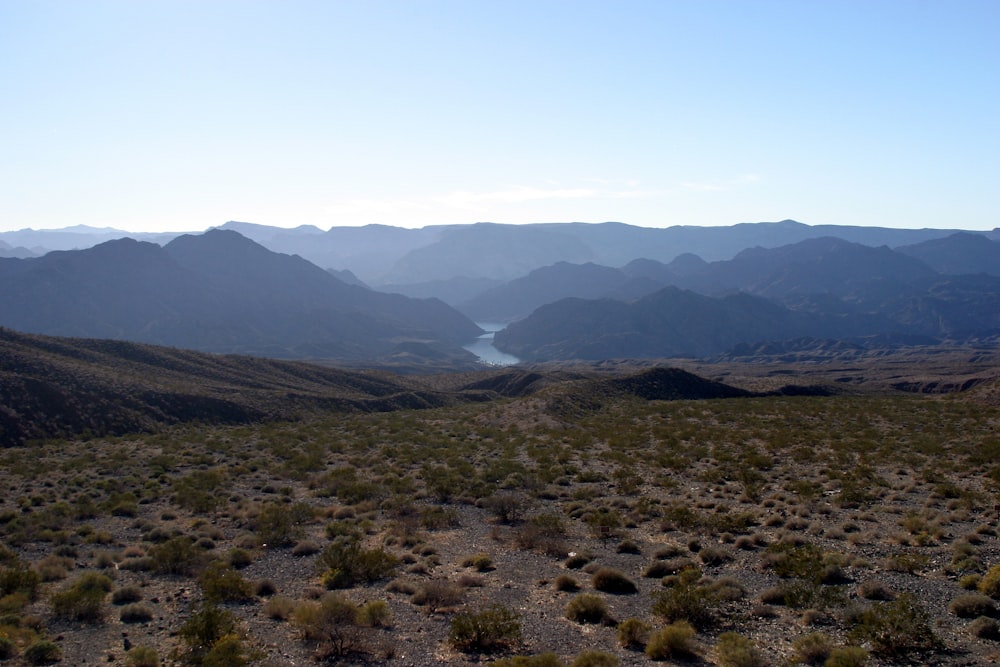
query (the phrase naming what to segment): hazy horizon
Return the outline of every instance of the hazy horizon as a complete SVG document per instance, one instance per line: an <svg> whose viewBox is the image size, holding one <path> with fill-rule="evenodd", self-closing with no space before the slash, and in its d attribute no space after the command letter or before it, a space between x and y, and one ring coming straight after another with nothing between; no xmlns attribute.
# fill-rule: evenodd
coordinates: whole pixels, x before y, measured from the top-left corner
<svg viewBox="0 0 1000 667"><path fill-rule="evenodd" d="M138 232L200 231L232 219L276 227L389 225L410 228L444 224L617 221L641 227L708 226L790 219L808 224L983 230L1000 227L1000 193L993 182L1000 171L1000 89L994 83L1000 60L1000 5L992 0L803 2L787 0L469 2L454 0L383 2L123 0L0 0L0 78L8 102L1 108L0 231L91 226Z"/></svg>

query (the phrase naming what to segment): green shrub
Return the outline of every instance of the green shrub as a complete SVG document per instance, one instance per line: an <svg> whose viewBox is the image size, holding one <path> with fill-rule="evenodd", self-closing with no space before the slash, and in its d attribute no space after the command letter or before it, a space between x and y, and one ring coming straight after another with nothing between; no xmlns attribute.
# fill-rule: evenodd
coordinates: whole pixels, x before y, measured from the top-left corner
<svg viewBox="0 0 1000 667"><path fill-rule="evenodd" d="M994 616L997 611L996 605L991 598L980 593L968 593L957 596L950 602L948 608L950 612L961 618L971 619L981 616Z"/></svg>
<svg viewBox="0 0 1000 667"><path fill-rule="evenodd" d="M521 624L519 615L515 611L498 604L476 612L458 614L452 619L449 635L449 642L456 649L465 652L489 652L511 648L521 641Z"/></svg>
<svg viewBox="0 0 1000 667"><path fill-rule="evenodd" d="M16 652L16 645L12 640L6 637L0 636L0 661L6 660L12 658Z"/></svg>
<svg viewBox="0 0 1000 667"><path fill-rule="evenodd" d="M53 642L46 640L39 640L26 648L23 655L29 664L34 665L45 665L57 662L62 659L62 651L60 647Z"/></svg>
<svg viewBox="0 0 1000 667"><path fill-rule="evenodd" d="M198 579L206 601L214 603L241 603L250 601L253 597L253 586L243 578L240 573L227 564L221 561L212 561Z"/></svg>
<svg viewBox="0 0 1000 667"><path fill-rule="evenodd" d="M867 662L868 656L868 652L864 648L856 646L834 647L829 656L824 664L824 667L861 667Z"/></svg>
<svg viewBox="0 0 1000 667"><path fill-rule="evenodd" d="M750 639L734 632L725 632L719 636L716 648L718 663L721 667L764 667L767 663L759 650Z"/></svg>
<svg viewBox="0 0 1000 667"><path fill-rule="evenodd" d="M621 664L616 656L602 651L594 650L588 650L579 654L570 665L570 667L617 667Z"/></svg>
<svg viewBox="0 0 1000 667"><path fill-rule="evenodd" d="M969 626L969 633L978 638L994 641L1000 640L1000 625L995 619L984 616L980 616L973 621Z"/></svg>
<svg viewBox="0 0 1000 667"><path fill-rule="evenodd" d="M833 648L833 643L828 634L821 632L815 632L796 638L792 643L794 662L810 665L821 665L827 660Z"/></svg>
<svg viewBox="0 0 1000 667"><path fill-rule="evenodd" d="M133 603L141 601L143 597L141 590L136 586L127 586L115 590L112 595L112 603L115 605L121 605Z"/></svg>
<svg viewBox="0 0 1000 667"><path fill-rule="evenodd" d="M371 600L362 606L359 611L358 620L360 624L375 628L388 628L392 626L392 612L387 602L383 600Z"/></svg>
<svg viewBox="0 0 1000 667"><path fill-rule="evenodd" d="M88 573L83 575L69 587L53 595L51 600L53 612L57 617L80 622L97 623L103 620L103 605L105 597L112 587L112 582L107 576L95 573Z"/></svg>
<svg viewBox="0 0 1000 667"><path fill-rule="evenodd" d="M0 598L17 593L25 593L30 599L34 599L38 588L41 582L41 578L39 574L20 561L14 559L12 566L0 569Z"/></svg>
<svg viewBox="0 0 1000 667"><path fill-rule="evenodd" d="M579 585L575 578L565 574L561 574L556 577L554 584L555 590L566 592L574 592L579 590Z"/></svg>
<svg viewBox="0 0 1000 667"><path fill-rule="evenodd" d="M493 558L486 553L480 552L464 559L460 564L464 567L473 568L480 572L486 572L494 569Z"/></svg>
<svg viewBox="0 0 1000 667"><path fill-rule="evenodd" d="M883 603L862 613L857 624L850 633L850 637L860 643L867 642L871 644L873 652L891 658L901 657L916 652L931 650L938 647L939 642L932 631L928 615L914 595L904 592L895 601Z"/></svg>
<svg viewBox="0 0 1000 667"><path fill-rule="evenodd" d="M708 588L700 584L701 572L694 568L688 568L680 572L669 589L655 593L652 611L669 622L687 621L697 628L705 628L714 621L714 612L716 601Z"/></svg>
<svg viewBox="0 0 1000 667"><path fill-rule="evenodd" d="M156 573L170 575L190 575L199 570L205 559L203 552L194 546L194 542L189 536L178 536L153 546L149 550L148 555L152 562L152 568Z"/></svg>
<svg viewBox="0 0 1000 667"><path fill-rule="evenodd" d="M145 623L153 620L154 616L152 609L147 605L140 603L134 603L123 606L120 611L119 617L122 623Z"/></svg>
<svg viewBox="0 0 1000 667"><path fill-rule="evenodd" d="M619 624L617 628L617 641L622 647L635 650L644 648L647 642L649 633L651 628L647 623L637 618L629 618Z"/></svg>
<svg viewBox="0 0 1000 667"><path fill-rule="evenodd" d="M293 621L306 639L320 641L325 645L328 656L335 658L347 655L359 647L362 637L361 629L358 624L360 611L357 605L339 593L326 593L318 603L302 603L296 609L293 615Z"/></svg>
<svg viewBox="0 0 1000 667"><path fill-rule="evenodd" d="M146 646L137 646L128 651L126 658L126 665L129 667L159 667L160 664L157 652L154 648Z"/></svg>
<svg viewBox="0 0 1000 667"><path fill-rule="evenodd" d="M1000 564L991 567L978 583L978 591L983 594L995 599L1000 599Z"/></svg>
<svg viewBox="0 0 1000 667"><path fill-rule="evenodd" d="M592 576L592 585L597 590L613 594L634 594L637 590L636 584L618 570L606 567L602 567L595 571Z"/></svg>
<svg viewBox="0 0 1000 667"><path fill-rule="evenodd" d="M604 622L608 619L608 609L604 599L597 595L584 593L576 596L568 603L566 610L566 617L575 622L583 624L598 624Z"/></svg>
<svg viewBox="0 0 1000 667"><path fill-rule="evenodd" d="M323 577L326 587L330 589L347 588L363 582L372 582L391 575L398 566L399 560L382 549L363 549L358 539L337 539L325 548L318 558L317 563L324 572Z"/></svg>
<svg viewBox="0 0 1000 667"><path fill-rule="evenodd" d="M677 621L651 634L645 648L645 653L648 658L658 661L665 660L685 660L694 657L694 649L692 641L696 633L692 625L686 621Z"/></svg>
<svg viewBox="0 0 1000 667"><path fill-rule="evenodd" d="M231 636L225 636L215 643L200 661L201 667L244 667L250 664L250 659L246 648L239 638Z"/></svg>
<svg viewBox="0 0 1000 667"><path fill-rule="evenodd" d="M197 657L203 656L209 652L214 644L223 638L234 634L236 627L235 617L228 611L220 608L209 602L205 602L181 627L179 633L181 637L190 648L192 656Z"/></svg>
<svg viewBox="0 0 1000 667"><path fill-rule="evenodd" d="M490 663L490 667L564 667L564 663L553 653L544 653L532 656L515 656L508 658L497 660Z"/></svg>

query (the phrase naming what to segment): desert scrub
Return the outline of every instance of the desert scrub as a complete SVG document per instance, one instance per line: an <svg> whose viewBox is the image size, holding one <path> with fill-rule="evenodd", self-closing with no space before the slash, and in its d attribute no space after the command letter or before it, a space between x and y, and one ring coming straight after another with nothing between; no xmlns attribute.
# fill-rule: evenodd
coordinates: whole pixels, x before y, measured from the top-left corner
<svg viewBox="0 0 1000 667"><path fill-rule="evenodd" d="M705 628L713 623L717 601L707 586L701 584L701 572L695 568L687 568L680 572L665 590L655 593L652 610L656 614L668 622L687 621L697 628Z"/></svg>
<svg viewBox="0 0 1000 667"><path fill-rule="evenodd" d="M146 646L137 646L128 651L126 655L126 667L159 667L160 663L158 653L154 648Z"/></svg>
<svg viewBox="0 0 1000 667"><path fill-rule="evenodd" d="M767 663L763 655L750 639L734 632L725 632L719 636L716 648L717 659L720 667L764 667Z"/></svg>
<svg viewBox="0 0 1000 667"><path fill-rule="evenodd" d="M938 648L940 642L933 633L928 615L915 596L909 593L903 593L895 601L881 603L861 614L849 636L860 643L869 642L873 652L888 658L899 658L914 653L928 651Z"/></svg>
<svg viewBox="0 0 1000 667"><path fill-rule="evenodd" d="M984 616L980 616L973 621L969 626L969 632L972 636L982 639L994 641L1000 640L1000 624L993 618Z"/></svg>
<svg viewBox="0 0 1000 667"><path fill-rule="evenodd" d="M579 584L575 578L566 574L559 574L554 581L554 586L555 590L563 592L574 592L579 590Z"/></svg>
<svg viewBox="0 0 1000 667"><path fill-rule="evenodd" d="M996 616L997 608L992 598L980 593L966 593L956 597L949 603L948 608L950 612L961 618L971 619L981 616Z"/></svg>
<svg viewBox="0 0 1000 667"><path fill-rule="evenodd" d="M647 642L651 628L649 624L637 618L630 618L619 623L616 632L618 644L624 648L635 650L640 650L644 648Z"/></svg>
<svg viewBox="0 0 1000 667"><path fill-rule="evenodd" d="M375 549L364 549L357 539L341 538L328 545L316 560L323 573L323 581L328 589L348 588L360 583L373 582L391 575L399 565L399 560L381 548Z"/></svg>
<svg viewBox="0 0 1000 667"><path fill-rule="evenodd" d="M282 595L276 595L268 600L263 607L264 614L270 619L284 621L290 619L296 607L296 602L292 598Z"/></svg>
<svg viewBox="0 0 1000 667"><path fill-rule="evenodd" d="M1000 564L991 567L978 583L977 587L979 592L992 598L996 599L1000 598Z"/></svg>
<svg viewBox="0 0 1000 667"><path fill-rule="evenodd" d="M634 594L637 590L635 583L618 570L613 568L606 567L602 567L593 572L591 583L596 590L613 594L621 595Z"/></svg>
<svg viewBox="0 0 1000 667"><path fill-rule="evenodd" d="M462 567L472 568L480 572L486 572L494 569L494 565L492 557L489 554L481 552L465 558L461 563Z"/></svg>
<svg viewBox="0 0 1000 667"><path fill-rule="evenodd" d="M206 568L199 578L199 581L205 600L215 603L244 603L250 601L253 597L253 586L243 578L241 574L226 563L219 561L213 561Z"/></svg>
<svg viewBox="0 0 1000 667"><path fill-rule="evenodd" d="M88 573L83 575L69 587L53 595L51 603L54 615L59 618L86 623L98 623L103 620L104 610L104 600L107 594L112 588L112 580L104 575L93 573Z"/></svg>
<svg viewBox="0 0 1000 667"><path fill-rule="evenodd" d="M620 663L619 659L614 655L598 650L587 650L577 655L569 667L618 667Z"/></svg>
<svg viewBox="0 0 1000 667"><path fill-rule="evenodd" d="M584 593L576 596L568 603L565 614L568 619L581 624L597 624L605 622L609 619L607 606L602 597L596 595Z"/></svg>
<svg viewBox="0 0 1000 667"><path fill-rule="evenodd" d="M359 610L358 617L358 622L362 625L374 628L391 628L393 623L392 612L387 602L383 600L371 600L363 605Z"/></svg>
<svg viewBox="0 0 1000 667"><path fill-rule="evenodd" d="M792 657L795 662L810 665L821 665L826 662L833 648L833 640L824 632L815 632L796 638L792 644L793 652Z"/></svg>
<svg viewBox="0 0 1000 667"><path fill-rule="evenodd" d="M26 661L31 665L46 665L58 662L62 659L62 651L60 647L52 641L46 640L40 640L27 647L24 651L23 655Z"/></svg>
<svg viewBox="0 0 1000 667"><path fill-rule="evenodd" d="M145 623L153 620L154 616L153 610L147 605L142 603L133 603L122 606L119 612L119 618L122 622L127 624L136 623Z"/></svg>
<svg viewBox="0 0 1000 667"><path fill-rule="evenodd" d="M490 663L490 667L565 667L563 661L554 653L549 652L541 654L529 656L515 656L494 661Z"/></svg>
<svg viewBox="0 0 1000 667"><path fill-rule="evenodd" d="M317 602L302 602L296 609L293 616L293 623L300 631L304 639L318 641L323 645L322 653L328 658L342 657L361 648L364 634L359 624L359 608L341 593L327 593Z"/></svg>
<svg viewBox="0 0 1000 667"><path fill-rule="evenodd" d="M496 604L479 611L458 614L452 619L449 634L449 643L456 649L463 652L490 652L512 648L521 641L521 627L520 616L514 611L502 605Z"/></svg>
<svg viewBox="0 0 1000 667"><path fill-rule="evenodd" d="M693 626L686 621L677 621L651 634L645 647L645 655L652 660L659 661L667 660L684 661L694 657L694 645L692 641L696 633Z"/></svg>
<svg viewBox="0 0 1000 667"><path fill-rule="evenodd" d="M435 612L443 608L458 605L465 599L465 589L457 583L441 579L432 579L422 584L410 599L412 603L419 606L426 606L431 613Z"/></svg>

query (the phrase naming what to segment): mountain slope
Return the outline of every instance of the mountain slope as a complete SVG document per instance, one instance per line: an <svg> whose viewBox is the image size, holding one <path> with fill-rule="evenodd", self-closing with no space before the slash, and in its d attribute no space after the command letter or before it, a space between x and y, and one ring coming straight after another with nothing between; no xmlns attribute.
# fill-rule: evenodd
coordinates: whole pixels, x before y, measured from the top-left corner
<svg viewBox="0 0 1000 667"><path fill-rule="evenodd" d="M20 444L30 439L73 436L87 433L120 435L180 422L236 423L293 418L314 410L380 411L403 408L434 407L465 400L460 394L432 392L413 381L389 375L336 370L311 364L237 356L225 356L111 340L60 338L25 334L0 328L0 447Z"/></svg>
<svg viewBox="0 0 1000 667"><path fill-rule="evenodd" d="M264 356L363 359L387 353L406 340L440 342L455 346L481 333L471 321L438 300L413 300L399 295L388 295L345 283L302 258L274 253L234 232L216 230L200 236L182 235L163 247L129 239L111 241L86 250L55 252L36 259L0 261L0 325L35 333L133 340L214 352L255 354Z"/></svg>
<svg viewBox="0 0 1000 667"><path fill-rule="evenodd" d="M921 243L899 247L898 252L920 260L941 274L970 274L983 273L1000 277L1000 241L991 240L984 235L961 232L943 238L925 241Z"/></svg>

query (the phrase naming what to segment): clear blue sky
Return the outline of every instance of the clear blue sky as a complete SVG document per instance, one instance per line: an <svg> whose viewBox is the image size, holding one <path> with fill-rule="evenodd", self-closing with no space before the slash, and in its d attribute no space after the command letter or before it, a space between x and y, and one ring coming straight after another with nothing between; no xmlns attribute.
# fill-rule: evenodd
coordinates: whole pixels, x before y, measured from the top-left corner
<svg viewBox="0 0 1000 667"><path fill-rule="evenodd" d="M284 0L0 0L0 230L91 225L142 231L203 229L232 219L279 226L385 224L414 227L439 223L615 220L643 226L712 225L791 218L807 223L986 229L1000 226L1000 0L612 0L308 1Z"/></svg>

